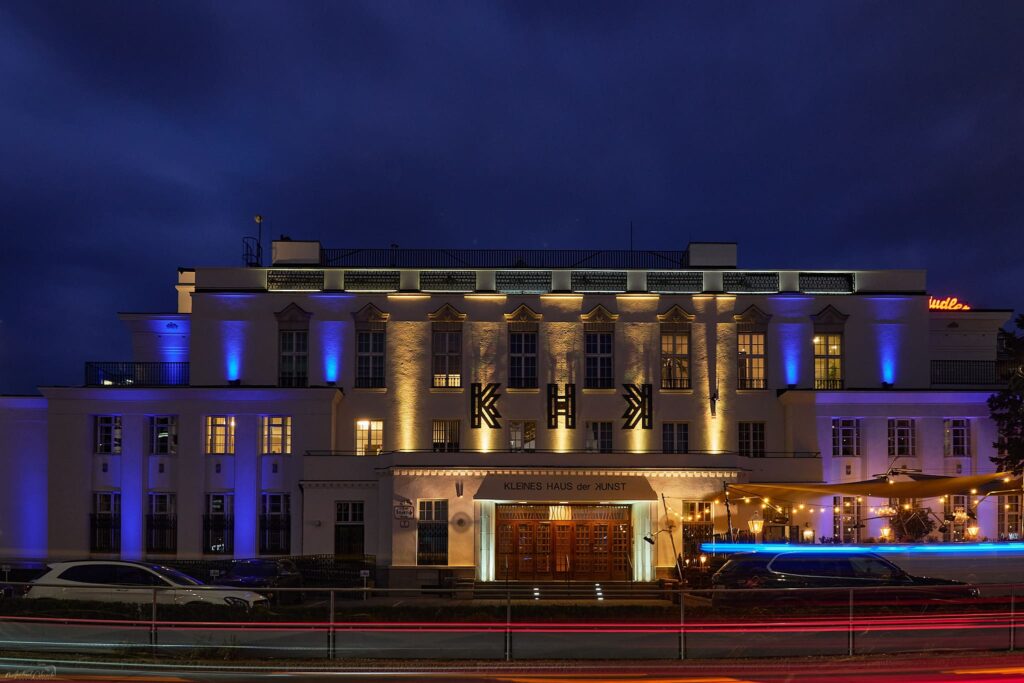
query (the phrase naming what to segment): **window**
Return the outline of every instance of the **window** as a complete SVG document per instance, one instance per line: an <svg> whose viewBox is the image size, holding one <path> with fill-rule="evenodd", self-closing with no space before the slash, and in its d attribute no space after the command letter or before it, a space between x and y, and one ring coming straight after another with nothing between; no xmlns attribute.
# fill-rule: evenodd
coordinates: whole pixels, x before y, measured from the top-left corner
<svg viewBox="0 0 1024 683"><path fill-rule="evenodd" d="M509 449L513 452L533 452L536 447L537 426L535 421L509 421Z"/></svg>
<svg viewBox="0 0 1024 683"><path fill-rule="evenodd" d="M969 505L967 495L946 495L943 504L943 525L946 529L942 536L946 542L963 541L966 536L965 531L969 518Z"/></svg>
<svg viewBox="0 0 1024 683"><path fill-rule="evenodd" d="M585 388L597 389L608 388L614 388L613 355L614 333L610 331L594 332L587 331L585 335Z"/></svg>
<svg viewBox="0 0 1024 683"><path fill-rule="evenodd" d="M538 336L537 332L518 332L514 331L509 333L509 388L534 388L538 387L537 352Z"/></svg>
<svg viewBox="0 0 1024 683"><path fill-rule="evenodd" d="M460 323L434 323L432 336L433 344L432 387L461 387L462 336Z"/></svg>
<svg viewBox="0 0 1024 683"><path fill-rule="evenodd" d="M261 454L291 454L291 417L285 416L262 416L261 421Z"/></svg>
<svg viewBox="0 0 1024 683"><path fill-rule="evenodd" d="M998 510L997 531L999 540L1020 540L1022 528L1021 507L1021 494L1007 494L998 496L999 506Z"/></svg>
<svg viewBox="0 0 1024 683"><path fill-rule="evenodd" d="M150 442L150 453L155 455L176 454L177 450L177 416L153 416L149 418Z"/></svg>
<svg viewBox="0 0 1024 683"><path fill-rule="evenodd" d="M662 389L686 389L690 388L689 341L689 332L661 330L661 366L662 370L661 385Z"/></svg>
<svg viewBox="0 0 1024 683"><path fill-rule="evenodd" d="M224 454L229 455L234 453L235 439L235 416L206 416L206 454Z"/></svg>
<svg viewBox="0 0 1024 683"><path fill-rule="evenodd" d="M381 388L385 386L385 333L383 329L377 330L358 330L356 336L356 378L355 387L360 388Z"/></svg>
<svg viewBox="0 0 1024 683"><path fill-rule="evenodd" d="M73 566L69 568L60 574L59 579L81 583L94 584L117 584L117 565L101 564L82 564Z"/></svg>
<svg viewBox="0 0 1024 683"><path fill-rule="evenodd" d="M765 334L754 332L739 332L737 336L738 342L738 389L766 389L765 366Z"/></svg>
<svg viewBox="0 0 1024 683"><path fill-rule="evenodd" d="M90 552L99 553L120 553L120 506L121 500L119 492L102 491L93 493L93 508L90 520Z"/></svg>
<svg viewBox="0 0 1024 683"><path fill-rule="evenodd" d="M944 452L946 456L957 457L965 457L970 455L970 429L969 420L962 418L951 418L944 421Z"/></svg>
<svg viewBox="0 0 1024 683"><path fill-rule="evenodd" d="M916 455L915 432L915 424L913 419L888 419L888 456L893 457L901 457L912 456Z"/></svg>
<svg viewBox="0 0 1024 683"><path fill-rule="evenodd" d="M688 423L682 422L664 422L662 428L662 450L666 453L688 453Z"/></svg>
<svg viewBox="0 0 1024 683"><path fill-rule="evenodd" d="M362 419L356 421L356 455L362 456L367 455L379 455L383 449L383 420L370 420Z"/></svg>
<svg viewBox="0 0 1024 683"><path fill-rule="evenodd" d="M364 501L336 501L335 543L334 556L362 556L364 552Z"/></svg>
<svg viewBox="0 0 1024 683"><path fill-rule="evenodd" d="M94 438L95 454L120 454L122 449L122 417L118 415L103 415L94 417Z"/></svg>
<svg viewBox="0 0 1024 683"><path fill-rule="evenodd" d="M593 452L609 453L613 451L612 422L586 422L586 451Z"/></svg>
<svg viewBox="0 0 1024 683"><path fill-rule="evenodd" d="M849 555L848 559L852 568L854 577L865 579L893 579L901 573L894 566L880 558L864 555Z"/></svg>
<svg viewBox="0 0 1024 683"><path fill-rule="evenodd" d="M419 500L419 515L417 525L418 536L417 541L417 565L448 565L448 500Z"/></svg>
<svg viewBox="0 0 1024 683"><path fill-rule="evenodd" d="M152 492L148 496L148 512L146 518L146 553L175 553L177 549L176 524L176 498L174 493Z"/></svg>
<svg viewBox="0 0 1024 683"><path fill-rule="evenodd" d="M259 554L285 555L290 554L290 495L286 493L266 492L261 495L261 513L259 523Z"/></svg>
<svg viewBox="0 0 1024 683"><path fill-rule="evenodd" d="M208 493L206 497L206 510L203 521L203 552L207 554L233 554L233 495L229 493Z"/></svg>
<svg viewBox="0 0 1024 683"><path fill-rule="evenodd" d="M815 389L837 390L843 388L842 355L843 335L839 333L820 333L813 336Z"/></svg>
<svg viewBox="0 0 1024 683"><path fill-rule="evenodd" d="M832 420L832 457L852 457L861 455L861 422L857 419L836 418Z"/></svg>
<svg viewBox="0 0 1024 683"><path fill-rule="evenodd" d="M861 517L861 502L855 496L834 496L833 501L833 535L838 543L858 543L860 539Z"/></svg>
<svg viewBox="0 0 1024 683"><path fill-rule="evenodd" d="M305 387L308 383L308 330L280 330L279 335L279 387Z"/></svg>
<svg viewBox="0 0 1024 683"><path fill-rule="evenodd" d="M765 457L765 423L761 422L739 422L739 455L747 457Z"/></svg>
<svg viewBox="0 0 1024 683"><path fill-rule="evenodd" d="M460 450L459 435L459 420L434 420L432 425L433 437L433 451L438 452L455 452Z"/></svg>

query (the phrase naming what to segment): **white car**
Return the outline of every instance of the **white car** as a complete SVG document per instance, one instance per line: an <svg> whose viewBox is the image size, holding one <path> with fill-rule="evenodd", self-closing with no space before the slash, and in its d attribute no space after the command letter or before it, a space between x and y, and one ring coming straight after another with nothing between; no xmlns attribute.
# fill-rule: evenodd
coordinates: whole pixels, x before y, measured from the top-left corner
<svg viewBox="0 0 1024 683"><path fill-rule="evenodd" d="M155 589L158 604L192 604L196 603L215 604L249 608L266 605L268 601L263 595L246 590L204 585L201 581L172 568L152 563L96 560L92 561L57 562L48 565L49 571L33 581L24 597L37 599L80 600L127 603L152 603Z"/></svg>

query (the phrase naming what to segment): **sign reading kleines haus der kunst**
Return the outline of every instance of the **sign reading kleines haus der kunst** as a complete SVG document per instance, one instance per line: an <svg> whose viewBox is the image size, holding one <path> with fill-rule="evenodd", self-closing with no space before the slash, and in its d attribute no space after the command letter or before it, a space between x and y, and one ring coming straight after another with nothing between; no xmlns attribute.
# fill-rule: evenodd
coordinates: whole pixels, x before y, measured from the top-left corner
<svg viewBox="0 0 1024 683"><path fill-rule="evenodd" d="M481 500L544 501L592 501L655 500L656 496L646 478L641 476L601 476L487 475L474 498Z"/></svg>

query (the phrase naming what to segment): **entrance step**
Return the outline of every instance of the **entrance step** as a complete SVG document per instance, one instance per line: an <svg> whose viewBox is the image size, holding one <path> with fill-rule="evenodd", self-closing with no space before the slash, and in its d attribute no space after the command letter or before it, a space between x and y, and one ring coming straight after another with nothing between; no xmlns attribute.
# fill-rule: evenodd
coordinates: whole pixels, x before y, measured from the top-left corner
<svg viewBox="0 0 1024 683"><path fill-rule="evenodd" d="M608 581L604 582L584 581L567 582L563 581L511 581L507 583L501 581L487 582L477 581L473 583L472 595L473 599L504 600L510 598L516 600L576 600L597 601L620 600L649 600L670 599L668 594L655 582L637 582Z"/></svg>

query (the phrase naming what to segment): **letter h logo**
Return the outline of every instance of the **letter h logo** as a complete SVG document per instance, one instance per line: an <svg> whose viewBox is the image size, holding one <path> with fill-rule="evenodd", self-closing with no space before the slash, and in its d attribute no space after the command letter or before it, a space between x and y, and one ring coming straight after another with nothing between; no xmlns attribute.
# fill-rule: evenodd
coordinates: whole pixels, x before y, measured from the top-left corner
<svg viewBox="0 0 1024 683"><path fill-rule="evenodd" d="M575 430L576 424L575 384L565 384L564 394L559 394L558 385L553 383L549 383L547 397L547 428L552 429L558 428L558 417L564 414L566 428Z"/></svg>
<svg viewBox="0 0 1024 683"><path fill-rule="evenodd" d="M643 429L652 429L653 418L652 413L653 394L652 384L622 384L627 393L622 395L626 401L627 407L622 417L625 421L621 429L634 429L639 423Z"/></svg>
<svg viewBox="0 0 1024 683"><path fill-rule="evenodd" d="M485 385L478 383L472 383L470 395L471 401L471 428L478 429L485 423L490 429L496 429L501 427L500 419L501 415L496 406L496 401L501 395L496 392L501 383L489 383Z"/></svg>

